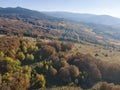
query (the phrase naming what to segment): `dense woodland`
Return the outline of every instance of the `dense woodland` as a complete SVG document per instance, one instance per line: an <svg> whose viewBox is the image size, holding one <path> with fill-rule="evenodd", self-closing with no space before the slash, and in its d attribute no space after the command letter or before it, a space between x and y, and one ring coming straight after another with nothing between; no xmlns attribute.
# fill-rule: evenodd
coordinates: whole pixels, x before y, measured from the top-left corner
<svg viewBox="0 0 120 90"><path fill-rule="evenodd" d="M75 54L71 54L70 51L74 46L74 44L70 42L49 41L38 39L34 40L34 41L27 39L23 37L9 36L5 36L7 37L1 37L0 40L0 89L3 90L34 90L45 87L49 88L53 86L67 86L65 85L72 86L78 86L84 89L91 88L97 83L99 82L106 81L106 82L102 83L99 90L110 90L120 90L119 86L113 85L115 84L111 84L105 83L107 82L111 83L113 82L116 84L120 84L120 76L119 78L120 71L120 67L119 63L118 65L104 61L104 62L95 58L88 54L84 54L77 52Z"/></svg>

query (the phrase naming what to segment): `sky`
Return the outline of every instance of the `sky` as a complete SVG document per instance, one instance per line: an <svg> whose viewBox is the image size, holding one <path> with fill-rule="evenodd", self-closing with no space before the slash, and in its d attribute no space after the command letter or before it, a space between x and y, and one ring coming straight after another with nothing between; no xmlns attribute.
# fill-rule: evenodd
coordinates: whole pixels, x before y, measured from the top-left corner
<svg viewBox="0 0 120 90"><path fill-rule="evenodd" d="M110 15L115 17L119 17L120 19L120 0L0 0L0 7L19 7L17 6L30 9L40 11L66 11L68 12L83 13L95 14L100 15Z"/></svg>

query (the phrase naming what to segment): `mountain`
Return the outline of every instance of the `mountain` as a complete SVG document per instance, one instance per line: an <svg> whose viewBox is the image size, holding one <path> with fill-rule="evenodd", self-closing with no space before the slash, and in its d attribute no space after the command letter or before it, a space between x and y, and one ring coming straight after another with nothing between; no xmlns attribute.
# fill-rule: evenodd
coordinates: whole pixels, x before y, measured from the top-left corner
<svg viewBox="0 0 120 90"><path fill-rule="evenodd" d="M0 8L0 34L10 34L27 36L34 37L38 37L44 39L51 39L65 41L80 42L84 41L96 44L108 45L112 46L109 43L110 40L120 40L119 35L120 35L119 28L117 27L110 26L103 24L99 23L85 22L79 22L76 20L72 21L74 20L70 19L70 14L68 14L69 18L62 18L62 15L60 14L55 17L42 12L40 12L23 8L19 7L15 7L17 8ZM86 15L81 15L82 18L87 20L87 19L91 17L95 17L97 15L88 14L84 14ZM77 16L71 15L72 18L72 16L76 18L80 17L78 13ZM66 14L64 16L68 17L66 15Z"/></svg>
<svg viewBox="0 0 120 90"><path fill-rule="evenodd" d="M108 15L102 15L88 14L73 13L67 12L43 12L43 13L48 15L51 16L59 18L63 18L66 19L80 22L93 23L97 24L110 25L118 26L120 23L120 18L113 17Z"/></svg>
<svg viewBox="0 0 120 90"><path fill-rule="evenodd" d="M12 18L15 17L28 18L33 18L46 20L47 19L53 19L53 18L47 15L37 11L27 9L19 7L14 8L8 7L10 8L0 8L0 16L4 17L8 17Z"/></svg>
<svg viewBox="0 0 120 90"><path fill-rule="evenodd" d="M83 25L88 28L92 30L92 32L99 36L101 36L106 39L106 38L111 39L120 40L119 36L120 34L120 18L113 17L108 15L103 15L87 14L74 13L66 12L43 12L43 13L48 15L51 16L64 19L69 20L71 20L71 22L76 22Z"/></svg>

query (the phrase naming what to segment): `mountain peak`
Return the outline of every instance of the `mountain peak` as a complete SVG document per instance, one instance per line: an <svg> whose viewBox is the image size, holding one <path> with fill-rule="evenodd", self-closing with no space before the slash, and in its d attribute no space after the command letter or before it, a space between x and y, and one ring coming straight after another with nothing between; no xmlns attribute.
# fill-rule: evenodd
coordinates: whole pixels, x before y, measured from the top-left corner
<svg viewBox="0 0 120 90"><path fill-rule="evenodd" d="M35 17L33 18L44 19L52 19L52 17L37 11L24 8L20 7L17 7L13 8L15 7L10 8L12 7L9 7L5 8L0 8L0 15L5 16L3 15L8 15L9 18L12 14L13 15L15 16L16 15L23 18L23 17L28 18Z"/></svg>

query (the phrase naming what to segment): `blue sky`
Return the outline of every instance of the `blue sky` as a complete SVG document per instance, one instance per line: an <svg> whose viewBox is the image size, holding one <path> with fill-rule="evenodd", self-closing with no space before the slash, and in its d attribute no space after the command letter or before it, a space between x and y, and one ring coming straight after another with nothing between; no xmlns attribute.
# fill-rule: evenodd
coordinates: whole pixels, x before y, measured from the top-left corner
<svg viewBox="0 0 120 90"><path fill-rule="evenodd" d="M65 11L69 12L84 13L88 13L101 15L105 14L117 17L120 17L120 0L0 0L0 7L16 7L18 6L30 9L41 11Z"/></svg>

